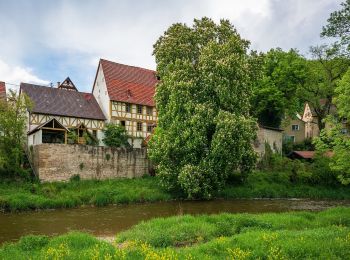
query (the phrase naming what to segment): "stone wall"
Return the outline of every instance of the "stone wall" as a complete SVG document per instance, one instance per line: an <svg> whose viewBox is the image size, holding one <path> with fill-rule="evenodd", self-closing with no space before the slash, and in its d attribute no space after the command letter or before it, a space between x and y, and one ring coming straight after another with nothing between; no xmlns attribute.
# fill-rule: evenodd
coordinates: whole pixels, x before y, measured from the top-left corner
<svg viewBox="0 0 350 260"><path fill-rule="evenodd" d="M41 181L49 182L54 181L65 181L69 180L71 176L79 174L81 179L100 179L123 178L129 178L140 177L149 173L150 164L147 157L147 149L129 149L119 148L115 149L99 146L99 147L83 145L48 144L33 145L32 155L35 171Z"/></svg>

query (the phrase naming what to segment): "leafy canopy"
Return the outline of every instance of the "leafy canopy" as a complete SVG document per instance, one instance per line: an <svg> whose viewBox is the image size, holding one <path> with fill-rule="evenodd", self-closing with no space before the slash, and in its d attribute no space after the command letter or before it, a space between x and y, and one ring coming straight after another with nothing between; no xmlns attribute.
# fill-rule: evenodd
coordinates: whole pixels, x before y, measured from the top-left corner
<svg viewBox="0 0 350 260"><path fill-rule="evenodd" d="M181 190L189 197L211 197L214 191L223 186L229 174L238 169L243 173L250 171L254 165L256 156L252 148L251 141L255 138L256 122L250 115L250 96L252 92L252 80L259 76L258 65L256 55L247 55L249 42L241 38L234 27L226 20L221 20L219 24L215 24L211 19L203 18L195 21L192 27L182 24L173 24L158 40L154 46L154 53L157 64L157 71L161 80L156 89L155 99L158 112L158 124L154 134L149 143L149 156L157 164L157 173L165 186L169 189Z"/></svg>
<svg viewBox="0 0 350 260"><path fill-rule="evenodd" d="M252 113L262 125L274 127L280 127L282 119L285 115L294 115L300 108L300 102L297 93L297 89L304 85L307 75L306 73L307 69L306 61L296 50L292 49L286 53L282 49L276 48L278 49L272 49L263 56L263 64L262 68L263 76L258 80L256 82L253 89L252 104Z"/></svg>
<svg viewBox="0 0 350 260"><path fill-rule="evenodd" d="M350 48L350 0L347 0L341 4L342 9L335 11L331 13L329 19L327 20L328 24L324 26L321 34L322 37L330 37L337 38L341 41L335 43L335 46L338 46L338 48L345 47L345 52L349 54Z"/></svg>

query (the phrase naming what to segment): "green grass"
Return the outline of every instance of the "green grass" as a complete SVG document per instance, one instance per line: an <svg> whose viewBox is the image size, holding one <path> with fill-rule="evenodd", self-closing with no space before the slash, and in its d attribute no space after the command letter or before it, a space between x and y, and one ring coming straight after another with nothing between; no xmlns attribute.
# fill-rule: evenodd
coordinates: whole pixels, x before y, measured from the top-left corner
<svg viewBox="0 0 350 260"><path fill-rule="evenodd" d="M150 177L135 179L125 179L105 180L101 181L95 180L89 180L68 182L46 183L41 184L35 183L4 183L0 184L0 209L7 211L16 211L36 209L61 208L70 208L85 205L90 205L103 206L111 204L126 203L147 202L169 200L173 198L170 194L163 190L155 179Z"/></svg>
<svg viewBox="0 0 350 260"><path fill-rule="evenodd" d="M298 182L293 184L289 180L289 176L287 173L271 172L256 172L250 175L249 175L246 183L238 185L227 185L223 190L219 192L218 197L229 199L236 198L299 198L322 199L336 199L341 200L346 199L350 199L350 187L341 185L333 186L327 186L307 184Z"/></svg>
<svg viewBox="0 0 350 260"><path fill-rule="evenodd" d="M18 243L6 244L0 248L0 259L25 259L29 257L33 259L259 259L350 259L350 208L335 208L316 213L304 212L265 214L225 214L206 216L185 216L156 219L141 223L126 231L117 235L116 242L111 244L99 240L87 234L73 232L61 236L49 238L45 236L25 236Z"/></svg>
<svg viewBox="0 0 350 260"><path fill-rule="evenodd" d="M163 201L182 198L177 194L172 194L166 191L160 186L159 181L156 177L147 177L136 179L125 179L105 180L101 181L95 180L90 180L39 184L26 182L18 183L14 182L0 183L0 210L5 211L18 211L39 209L60 208L70 208L85 205L105 206L110 204ZM300 198L323 199L350 199L350 188L338 185L334 187L315 185L309 185L301 183L291 183L285 173L275 173L257 172L250 175L246 183L242 184L229 184L221 191L217 193L217 198L233 199L238 198Z"/></svg>

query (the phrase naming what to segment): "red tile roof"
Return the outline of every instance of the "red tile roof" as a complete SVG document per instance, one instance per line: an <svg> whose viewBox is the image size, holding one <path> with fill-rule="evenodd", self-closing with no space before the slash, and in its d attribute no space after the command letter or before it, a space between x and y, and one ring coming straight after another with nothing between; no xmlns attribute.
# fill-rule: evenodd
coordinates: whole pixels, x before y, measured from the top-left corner
<svg viewBox="0 0 350 260"><path fill-rule="evenodd" d="M302 158L306 159L310 159L314 158L315 154L315 151L294 151L292 152Z"/></svg>
<svg viewBox="0 0 350 260"><path fill-rule="evenodd" d="M315 157L316 153L315 151L292 151L292 154L296 155L301 158L306 159L313 159ZM333 157L334 153L332 151L328 151L324 153L324 156L329 158Z"/></svg>
<svg viewBox="0 0 350 260"><path fill-rule="evenodd" d="M0 81L0 98L4 98L6 95L6 91L5 82Z"/></svg>
<svg viewBox="0 0 350 260"><path fill-rule="evenodd" d="M107 60L101 59L100 62L104 75L106 83L109 96L111 100L138 104L150 106L155 106L153 97L155 93L155 87L158 82L155 71L137 67L125 65L113 62Z"/></svg>

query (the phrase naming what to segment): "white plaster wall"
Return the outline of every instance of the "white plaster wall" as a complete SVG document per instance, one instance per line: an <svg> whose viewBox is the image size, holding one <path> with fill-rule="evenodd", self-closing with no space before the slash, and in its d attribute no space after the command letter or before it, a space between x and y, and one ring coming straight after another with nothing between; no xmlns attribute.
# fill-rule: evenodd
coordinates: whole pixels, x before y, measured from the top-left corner
<svg viewBox="0 0 350 260"><path fill-rule="evenodd" d="M41 144L42 142L42 130L40 130L32 134L28 135L28 146L33 145Z"/></svg>
<svg viewBox="0 0 350 260"><path fill-rule="evenodd" d="M103 131L99 130L97 132L97 137L99 141L99 145L101 146L105 146L104 142L103 141L104 135Z"/></svg>
<svg viewBox="0 0 350 260"><path fill-rule="evenodd" d="M107 120L107 122L109 122L111 117L110 112L110 100L108 95L107 88L103 72L101 65L100 64L98 70L96 80L94 84L95 84L93 88L93 94L95 97Z"/></svg>
<svg viewBox="0 0 350 260"><path fill-rule="evenodd" d="M129 138L128 141L130 145L134 148L141 148L143 140L144 139L138 138Z"/></svg>
<svg viewBox="0 0 350 260"><path fill-rule="evenodd" d="M261 157L265 152L265 143L268 143L273 151L273 152L277 153L281 153L282 151L282 132L263 128L259 128L258 132L257 133L257 139L254 145L254 149Z"/></svg>

